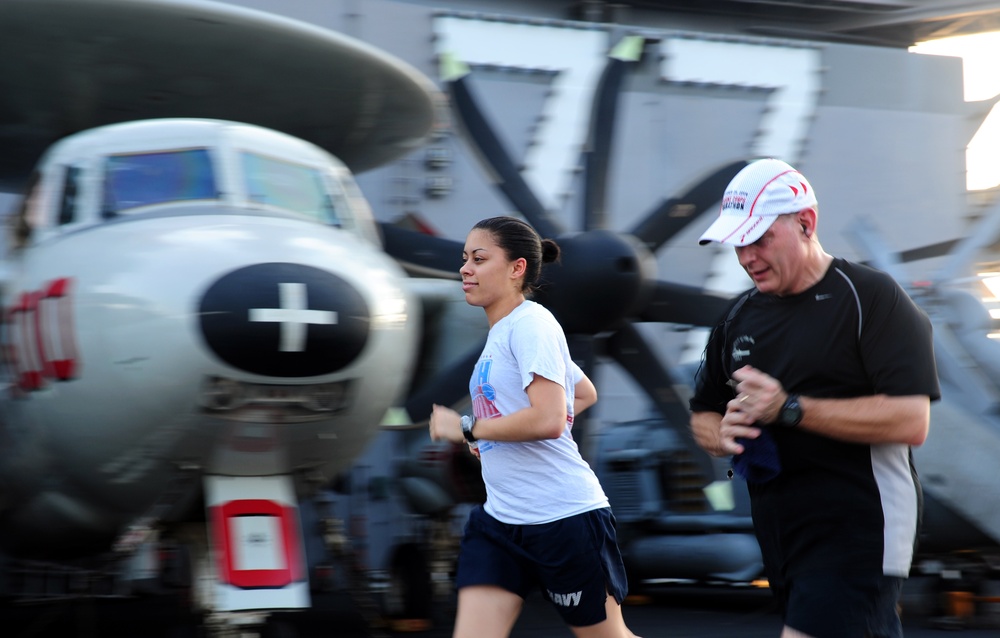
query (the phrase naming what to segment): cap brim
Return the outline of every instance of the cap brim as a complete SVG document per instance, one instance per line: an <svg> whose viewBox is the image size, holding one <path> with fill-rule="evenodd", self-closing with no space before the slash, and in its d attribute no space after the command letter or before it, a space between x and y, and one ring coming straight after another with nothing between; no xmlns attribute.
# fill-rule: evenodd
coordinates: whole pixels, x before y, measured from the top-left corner
<svg viewBox="0 0 1000 638"><path fill-rule="evenodd" d="M756 242L768 229L776 219L777 215L739 217L730 215L720 215L715 221L700 237L699 244L704 245L711 242L715 242L733 246L745 246Z"/></svg>

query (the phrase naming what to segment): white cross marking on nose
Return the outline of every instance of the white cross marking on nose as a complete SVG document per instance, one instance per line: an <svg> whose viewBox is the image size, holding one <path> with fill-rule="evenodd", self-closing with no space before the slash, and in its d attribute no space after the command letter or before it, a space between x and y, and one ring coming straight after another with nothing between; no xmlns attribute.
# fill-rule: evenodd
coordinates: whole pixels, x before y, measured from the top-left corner
<svg viewBox="0 0 1000 638"><path fill-rule="evenodd" d="M281 333L280 352L300 352L304 350L306 335L306 325L311 324L319 324L328 325L337 323L337 313L333 311L309 310L307 300L307 286L302 283L279 283L279 292L280 308L250 308L248 319L252 322L274 322L281 323Z"/></svg>

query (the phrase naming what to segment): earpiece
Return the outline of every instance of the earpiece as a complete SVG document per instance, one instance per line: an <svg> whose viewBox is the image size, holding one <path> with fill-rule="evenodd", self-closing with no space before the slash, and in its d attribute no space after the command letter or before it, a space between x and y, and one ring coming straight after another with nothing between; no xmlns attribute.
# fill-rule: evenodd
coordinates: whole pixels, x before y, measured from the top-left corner
<svg viewBox="0 0 1000 638"><path fill-rule="evenodd" d="M803 234L807 237L811 236L810 235L810 232L806 226L804 225L800 226L802 227Z"/></svg>

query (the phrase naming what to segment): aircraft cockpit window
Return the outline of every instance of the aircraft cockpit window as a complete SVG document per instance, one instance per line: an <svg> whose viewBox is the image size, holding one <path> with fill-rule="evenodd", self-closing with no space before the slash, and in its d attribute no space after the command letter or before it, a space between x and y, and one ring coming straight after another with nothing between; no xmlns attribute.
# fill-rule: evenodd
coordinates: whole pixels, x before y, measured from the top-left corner
<svg viewBox="0 0 1000 638"><path fill-rule="evenodd" d="M139 207L178 201L218 199L218 190L208 149L188 149L175 151L115 155L107 157L104 180L103 215L109 217Z"/></svg>
<svg viewBox="0 0 1000 638"><path fill-rule="evenodd" d="M12 233L12 244L14 248L19 249L23 248L28 244L35 229L40 225L41 211L40 201L41 197L41 174L36 170L30 176L25 190L25 194L13 216Z"/></svg>
<svg viewBox="0 0 1000 638"><path fill-rule="evenodd" d="M60 201L57 224L62 225L71 223L76 219L77 207L79 201L81 170L80 166L68 166L66 168Z"/></svg>
<svg viewBox="0 0 1000 638"><path fill-rule="evenodd" d="M241 156L247 197L250 202L292 211L309 216L325 224L340 225L340 215L325 187L321 172L315 168L249 152L243 152Z"/></svg>

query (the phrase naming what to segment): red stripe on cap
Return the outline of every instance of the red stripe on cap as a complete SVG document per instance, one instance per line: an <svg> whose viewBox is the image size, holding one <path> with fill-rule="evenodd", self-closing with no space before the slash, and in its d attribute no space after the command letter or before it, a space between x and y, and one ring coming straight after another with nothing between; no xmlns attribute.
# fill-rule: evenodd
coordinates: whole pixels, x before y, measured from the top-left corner
<svg viewBox="0 0 1000 638"><path fill-rule="evenodd" d="M797 173L798 171L791 170L789 171L785 171L775 176L762 186L750 207L747 217L739 226L721 240L724 243L731 237L736 234L743 225L753 216L753 212L759 199L768 186L776 180L786 174L791 173Z"/></svg>

